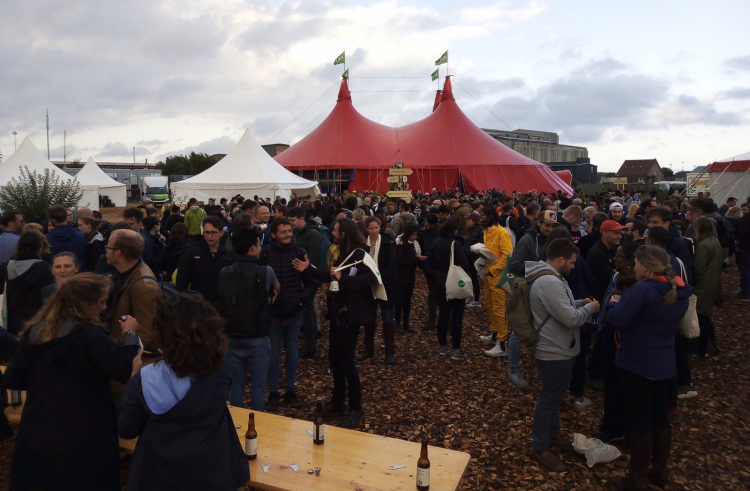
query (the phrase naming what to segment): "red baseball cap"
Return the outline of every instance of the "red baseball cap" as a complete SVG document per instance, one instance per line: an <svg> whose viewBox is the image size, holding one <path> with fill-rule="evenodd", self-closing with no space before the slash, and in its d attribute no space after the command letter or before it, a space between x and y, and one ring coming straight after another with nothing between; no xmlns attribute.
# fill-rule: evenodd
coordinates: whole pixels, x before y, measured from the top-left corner
<svg viewBox="0 0 750 491"><path fill-rule="evenodd" d="M600 230L601 233L612 231L619 231L625 229L626 227L621 225L617 222L613 220L607 220L602 223Z"/></svg>

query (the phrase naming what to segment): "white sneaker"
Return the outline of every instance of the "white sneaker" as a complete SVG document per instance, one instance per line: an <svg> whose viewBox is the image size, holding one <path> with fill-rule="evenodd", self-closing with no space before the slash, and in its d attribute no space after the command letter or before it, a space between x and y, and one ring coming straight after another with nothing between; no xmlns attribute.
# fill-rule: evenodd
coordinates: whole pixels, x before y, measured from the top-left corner
<svg viewBox="0 0 750 491"><path fill-rule="evenodd" d="M468 302L467 302L466 306L471 308L482 307L482 304L479 302L472 300Z"/></svg>
<svg viewBox="0 0 750 491"><path fill-rule="evenodd" d="M495 345L491 350L485 351L485 355L492 357L504 357L508 355L507 348L506 350L505 343L498 340Z"/></svg>
<svg viewBox="0 0 750 491"><path fill-rule="evenodd" d="M480 336L480 340L481 342L494 345L496 342L496 340L494 339L492 334L485 336Z"/></svg>
<svg viewBox="0 0 750 491"><path fill-rule="evenodd" d="M573 410L577 412L581 412L590 406L591 406L592 402L591 400L585 397L584 398L582 402L576 401L574 399L573 406Z"/></svg>

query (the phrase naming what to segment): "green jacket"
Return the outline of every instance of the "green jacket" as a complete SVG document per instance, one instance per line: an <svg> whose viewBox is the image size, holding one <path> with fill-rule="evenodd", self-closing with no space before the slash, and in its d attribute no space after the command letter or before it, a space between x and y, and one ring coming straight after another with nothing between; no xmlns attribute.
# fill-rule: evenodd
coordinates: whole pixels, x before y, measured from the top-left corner
<svg viewBox="0 0 750 491"><path fill-rule="evenodd" d="M317 267L321 263L322 245L322 239L319 233L311 228L310 225L306 225L301 231L295 234L295 238L297 246L303 249L307 252L310 262Z"/></svg>
<svg viewBox="0 0 750 491"><path fill-rule="evenodd" d="M194 207L198 209L191 208L186 211L184 215L184 223L188 228L189 235L201 235L201 226L203 219L207 217L206 211L199 207Z"/></svg>
<svg viewBox="0 0 750 491"><path fill-rule="evenodd" d="M697 312L702 315L711 316L713 311L714 303L719 286L723 257L723 251L719 241L714 237L702 241L697 245L694 260L695 285L693 293L697 296Z"/></svg>

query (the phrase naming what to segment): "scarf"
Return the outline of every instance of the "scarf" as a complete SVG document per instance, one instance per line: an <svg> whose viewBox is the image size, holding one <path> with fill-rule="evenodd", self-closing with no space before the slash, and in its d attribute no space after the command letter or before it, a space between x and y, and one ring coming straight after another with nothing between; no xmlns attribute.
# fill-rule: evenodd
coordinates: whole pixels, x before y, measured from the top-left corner
<svg viewBox="0 0 750 491"><path fill-rule="evenodd" d="M421 251L421 247L417 240L413 242L407 241L406 243L412 244L414 246L417 257L422 255ZM404 234L400 234L396 239L396 244L399 245L404 245Z"/></svg>
<svg viewBox="0 0 750 491"><path fill-rule="evenodd" d="M371 252L370 255L374 260L377 265L378 263L379 251L381 244L382 237L379 234L374 249L374 253ZM367 246L368 246L372 248L372 246L369 234L367 237Z"/></svg>

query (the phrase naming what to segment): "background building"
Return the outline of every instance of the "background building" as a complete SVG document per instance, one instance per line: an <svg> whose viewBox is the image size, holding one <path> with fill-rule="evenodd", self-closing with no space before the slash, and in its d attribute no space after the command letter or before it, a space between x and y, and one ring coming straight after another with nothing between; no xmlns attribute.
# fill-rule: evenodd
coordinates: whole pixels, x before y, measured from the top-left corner
<svg viewBox="0 0 750 491"><path fill-rule="evenodd" d="M652 184L658 181L663 181L664 177L661 168L656 159L647 159L643 160L625 160L620 168L616 173L616 177L621 178L627 178L629 184Z"/></svg>

